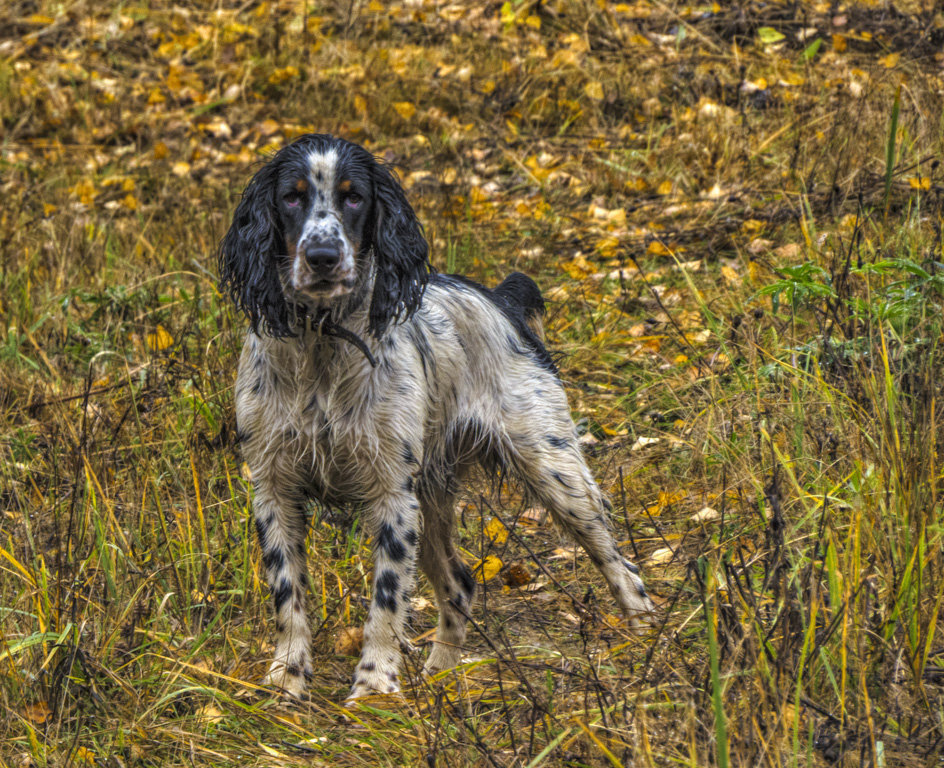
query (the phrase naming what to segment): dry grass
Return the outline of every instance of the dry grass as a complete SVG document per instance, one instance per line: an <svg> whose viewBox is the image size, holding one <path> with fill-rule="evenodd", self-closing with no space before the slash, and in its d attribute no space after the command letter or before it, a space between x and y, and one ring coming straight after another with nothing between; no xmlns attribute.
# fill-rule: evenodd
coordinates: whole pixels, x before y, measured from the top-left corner
<svg viewBox="0 0 944 768"><path fill-rule="evenodd" d="M941 759L944 668L938 357L942 328L941 181L944 17L929 4L735 3L693 8L672 3L349 4L338 10L297 2L172 5L11 2L0 11L0 453L0 766L340 765L933 765ZM616 503L615 523L661 605L656 625L640 639L618 622L596 572L545 524L521 520L502 545L484 533L492 517L513 521L522 511L512 488L498 497L470 488L462 510L462 544L471 561L493 553L506 568L482 589L465 665L430 682L416 676L435 616L422 599L416 606L405 697L340 715L354 660L335 639L364 618L371 558L354 510L313 510L310 544L318 670L309 702L289 704L256 687L273 630L233 430L232 385L242 328L216 293L213 253L240 190L265 152L308 129L342 134L397 162L434 246L435 265L492 282L514 267L531 273L553 298L548 327L596 470Z"/></svg>

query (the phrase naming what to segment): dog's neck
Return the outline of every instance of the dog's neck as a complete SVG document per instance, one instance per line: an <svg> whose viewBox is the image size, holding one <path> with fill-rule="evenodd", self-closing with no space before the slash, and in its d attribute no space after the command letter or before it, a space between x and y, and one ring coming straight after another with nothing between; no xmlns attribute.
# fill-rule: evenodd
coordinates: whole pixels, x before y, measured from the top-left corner
<svg viewBox="0 0 944 768"><path fill-rule="evenodd" d="M290 315L294 318L293 323L300 343L306 346L313 343L318 347L324 347L323 341L329 338L339 339L340 343L350 344L360 352L372 367L377 367L377 362L367 343L369 298L373 287L373 274L359 282L351 294L326 306L319 306L304 302L290 302Z"/></svg>

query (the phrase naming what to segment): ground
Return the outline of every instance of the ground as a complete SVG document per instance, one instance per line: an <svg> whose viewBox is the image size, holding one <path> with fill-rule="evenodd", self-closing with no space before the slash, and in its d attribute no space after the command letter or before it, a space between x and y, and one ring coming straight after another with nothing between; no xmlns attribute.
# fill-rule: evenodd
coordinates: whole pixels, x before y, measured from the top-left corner
<svg viewBox="0 0 944 768"><path fill-rule="evenodd" d="M616 3L586 0L446 2L74 3L11 0L0 18L0 766L354 765L933 765L941 759L944 661L938 349L942 327L942 151L944 147L944 14L929 2ZM435 619L424 582L414 602L404 696L343 709L369 593L370 545L357 526L357 511L313 508L309 547L316 672L309 699L291 703L258 686L274 631L233 423L234 367L245 325L217 292L215 251L244 185L268 153L308 131L330 132L361 143L396 167L430 239L434 265L493 285L514 268L535 277L550 301L547 328L592 467L614 503L613 525L659 605L651 627L636 635L620 620L597 572L511 486L471 483L459 508L463 551L482 583L463 666L429 681L418 675Z"/></svg>

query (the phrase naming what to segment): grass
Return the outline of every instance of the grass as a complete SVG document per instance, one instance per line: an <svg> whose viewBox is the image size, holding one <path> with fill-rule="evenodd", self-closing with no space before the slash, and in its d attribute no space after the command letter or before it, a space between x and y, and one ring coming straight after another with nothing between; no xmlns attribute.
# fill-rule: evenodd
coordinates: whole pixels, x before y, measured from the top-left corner
<svg viewBox="0 0 944 768"><path fill-rule="evenodd" d="M940 435L942 121L940 47L944 18L930 3L689 7L676 3L349 4L340 9L280 0L260 5L60 4L41 0L0 9L0 189L0 765L494 765L930 765L941 760L944 671ZM462 545L469 562L497 556L503 569L481 589L464 665L429 681L417 674L435 621L426 584L419 585L403 697L341 712L369 594L370 552L354 510L313 509L309 543L317 670L308 702L285 702L258 687L274 632L233 424L232 387L243 325L216 293L214 252L242 188L266 153L307 129L341 134L396 162L432 244L435 264L493 284L513 268L534 275L550 299L548 330L594 470L615 503L614 526L660 605L654 625L640 638L621 624L595 570L507 488L498 496L471 485L459 509Z"/></svg>

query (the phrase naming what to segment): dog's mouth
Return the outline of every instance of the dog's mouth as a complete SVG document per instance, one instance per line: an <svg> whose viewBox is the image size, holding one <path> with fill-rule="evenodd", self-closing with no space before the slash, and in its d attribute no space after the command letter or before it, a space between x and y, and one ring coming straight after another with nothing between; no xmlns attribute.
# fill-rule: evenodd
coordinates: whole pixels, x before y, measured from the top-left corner
<svg viewBox="0 0 944 768"><path fill-rule="evenodd" d="M305 295L317 300L329 299L349 294L354 288L356 278L352 275L339 278L310 278L294 281L293 287L296 293Z"/></svg>

